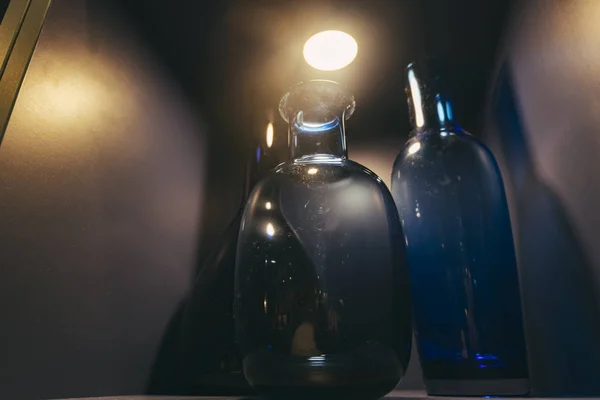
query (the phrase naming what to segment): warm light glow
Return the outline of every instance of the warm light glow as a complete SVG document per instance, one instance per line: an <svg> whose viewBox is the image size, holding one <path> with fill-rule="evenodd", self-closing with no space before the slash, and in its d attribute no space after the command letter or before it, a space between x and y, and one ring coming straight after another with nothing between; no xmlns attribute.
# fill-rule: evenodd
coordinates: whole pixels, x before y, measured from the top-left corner
<svg viewBox="0 0 600 400"><path fill-rule="evenodd" d="M112 110L112 105L115 100L106 83L93 71L83 68L69 59L60 54L55 57L61 60L60 65L53 63L49 67L52 72L53 79L44 79L46 72L33 70L43 78L31 80L27 90L19 98L32 97L32 101L27 103L36 114L36 121L40 126L49 125L55 128L59 126L66 126L65 133L73 133L78 130L71 128L73 122L79 126L85 123L94 124L96 119L108 110ZM118 100L124 102L131 99L127 98Z"/></svg>
<svg viewBox="0 0 600 400"><path fill-rule="evenodd" d="M408 154L411 155L417 152L421 147L421 146L420 142L415 142L410 146L408 150Z"/></svg>
<svg viewBox="0 0 600 400"><path fill-rule="evenodd" d="M408 74L409 83L412 97L413 104L413 108L415 113L415 120L417 127L422 127L424 124L424 117L422 107L422 102L420 90L419 86L414 73L411 69Z"/></svg>
<svg viewBox="0 0 600 400"><path fill-rule="evenodd" d="M269 210L273 207L272 206L271 202L266 202L265 207L268 211Z"/></svg>
<svg viewBox="0 0 600 400"><path fill-rule="evenodd" d="M307 173L311 175L315 175L318 171L318 169L316 168L312 168L308 169Z"/></svg>
<svg viewBox="0 0 600 400"><path fill-rule="evenodd" d="M275 233L275 229L272 223L268 223L266 227L266 232L268 236L273 237Z"/></svg>
<svg viewBox="0 0 600 400"><path fill-rule="evenodd" d="M304 46L303 52L306 62L314 68L325 71L331 71L340 69L345 67L353 61L357 55L358 49L357 43L351 35L340 31L331 30L318 33L309 38Z"/></svg>
<svg viewBox="0 0 600 400"><path fill-rule="evenodd" d="M273 124L270 122L269 122L266 129L266 143L268 148L269 148L273 145L274 129Z"/></svg>

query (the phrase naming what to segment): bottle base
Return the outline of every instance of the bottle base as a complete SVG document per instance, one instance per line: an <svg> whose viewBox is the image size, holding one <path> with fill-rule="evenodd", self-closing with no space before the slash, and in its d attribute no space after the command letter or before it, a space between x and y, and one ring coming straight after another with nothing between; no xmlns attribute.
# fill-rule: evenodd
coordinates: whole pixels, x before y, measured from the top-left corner
<svg viewBox="0 0 600 400"><path fill-rule="evenodd" d="M483 380L435 380L427 380L425 384L428 395L437 396L519 396L529 394L529 379L505 379Z"/></svg>
<svg viewBox="0 0 600 400"><path fill-rule="evenodd" d="M244 372L250 384L264 397L276 399L316 399L375 400L384 396L396 387L404 373L394 350L384 345L375 344L365 346L344 352L310 357L298 357L262 350L246 357L244 361Z"/></svg>

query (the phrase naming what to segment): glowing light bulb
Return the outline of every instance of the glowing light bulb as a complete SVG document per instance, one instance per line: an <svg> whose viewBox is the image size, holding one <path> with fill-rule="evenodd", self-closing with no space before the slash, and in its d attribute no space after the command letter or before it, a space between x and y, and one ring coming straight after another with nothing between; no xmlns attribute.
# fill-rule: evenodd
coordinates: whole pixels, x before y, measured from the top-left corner
<svg viewBox="0 0 600 400"><path fill-rule="evenodd" d="M318 171L318 169L316 168L312 168L308 169L307 173L311 175L315 175Z"/></svg>
<svg viewBox="0 0 600 400"><path fill-rule="evenodd" d="M266 129L266 143L268 148L269 148L273 145L274 129L273 124L270 122L269 122Z"/></svg>
<svg viewBox="0 0 600 400"><path fill-rule="evenodd" d="M358 49L357 43L353 37L345 32L332 30L320 32L308 39L304 46L303 52L306 62L314 68L325 71L331 71L340 69L345 67L353 61L357 55Z"/></svg>
<svg viewBox="0 0 600 400"><path fill-rule="evenodd" d="M272 206L271 202L266 202L265 207L268 211L269 210L273 207Z"/></svg>

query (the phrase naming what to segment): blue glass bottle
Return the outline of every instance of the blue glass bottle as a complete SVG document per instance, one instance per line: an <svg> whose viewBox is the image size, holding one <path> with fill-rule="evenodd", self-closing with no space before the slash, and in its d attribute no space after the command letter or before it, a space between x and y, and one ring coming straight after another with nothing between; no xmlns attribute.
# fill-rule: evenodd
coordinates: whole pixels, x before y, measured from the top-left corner
<svg viewBox="0 0 600 400"><path fill-rule="evenodd" d="M500 171L492 154L483 144L459 127L454 119L452 106L437 65L432 62L411 63L406 69L409 110L413 130L410 138L394 163L392 175L392 192L403 223L410 274L415 334L427 392L432 395L526 395L529 386L517 267L507 203Z"/></svg>
<svg viewBox="0 0 600 400"><path fill-rule="evenodd" d="M393 389L405 373L410 353L411 331L409 287L400 221L390 191L374 173L347 158L344 124L354 110L354 98L332 81L311 81L294 87L282 100L279 111L289 125L291 159L280 165L255 186L245 209L239 236L236 265L234 311L237 336L243 356L244 373L249 383L263 395L288 399L378 399Z"/></svg>

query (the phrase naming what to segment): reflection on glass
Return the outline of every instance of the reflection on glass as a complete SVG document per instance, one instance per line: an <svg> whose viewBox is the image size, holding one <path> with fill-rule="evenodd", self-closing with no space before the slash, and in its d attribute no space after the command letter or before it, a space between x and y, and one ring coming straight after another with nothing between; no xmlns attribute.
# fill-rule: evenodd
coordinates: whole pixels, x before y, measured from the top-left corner
<svg viewBox="0 0 600 400"><path fill-rule="evenodd" d="M441 100L438 95L437 100L437 106L438 118L440 122L441 125L445 124L446 120L446 111L443 104Z"/></svg>
<svg viewBox="0 0 600 400"><path fill-rule="evenodd" d="M453 115L451 102L449 101L447 101L446 104L446 115L448 120L451 121L453 120Z"/></svg>
<svg viewBox="0 0 600 400"><path fill-rule="evenodd" d="M421 143L417 141L413 143L412 143L408 150L408 154L410 155L414 154L419 151L419 150L421 147Z"/></svg>
<svg viewBox="0 0 600 400"><path fill-rule="evenodd" d="M421 97L421 92L413 71L409 69L408 75L408 79L410 87L410 92L412 97L412 101L414 105L415 121L417 127L422 127L424 124L424 118Z"/></svg>
<svg viewBox="0 0 600 400"><path fill-rule="evenodd" d="M275 231L274 227L272 223L268 223L266 226L266 232L269 237L273 237L275 233Z"/></svg>
<svg viewBox="0 0 600 400"><path fill-rule="evenodd" d="M405 267L401 227L390 193L371 171L347 159L343 123L355 108L353 98L332 82L315 81L298 86L282 100L280 111L291 126L293 159L279 166L257 185L248 202L239 238L235 290L236 331L244 357L244 371L249 382L263 394L285 398L379 398L395 387L407 367L411 334L407 272ZM274 204L271 208L262 207L267 203ZM312 129L303 129L306 124Z"/></svg>
<svg viewBox="0 0 600 400"><path fill-rule="evenodd" d="M268 148L272 147L273 143L274 129L273 125L270 121L267 126L266 133L266 144Z"/></svg>

